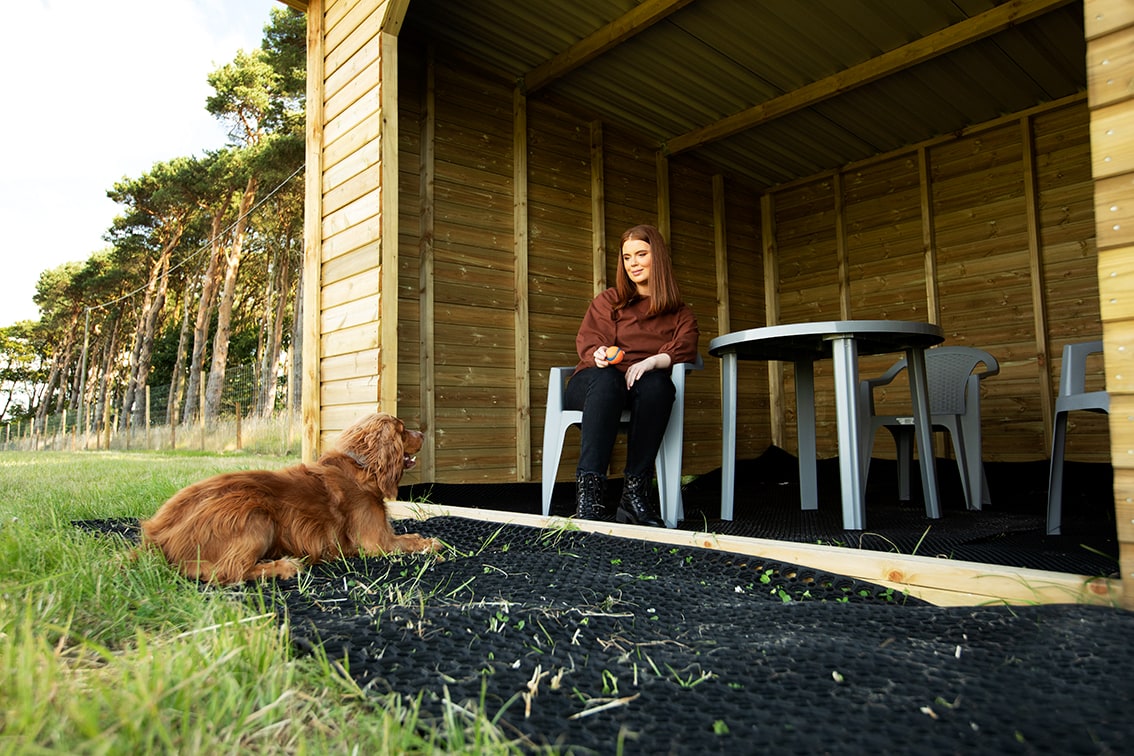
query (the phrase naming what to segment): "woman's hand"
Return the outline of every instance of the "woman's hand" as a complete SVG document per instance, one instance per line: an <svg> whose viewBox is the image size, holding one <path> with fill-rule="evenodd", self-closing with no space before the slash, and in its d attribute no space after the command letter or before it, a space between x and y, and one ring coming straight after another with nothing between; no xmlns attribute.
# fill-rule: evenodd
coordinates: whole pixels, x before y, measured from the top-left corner
<svg viewBox="0 0 1134 756"><path fill-rule="evenodd" d="M651 370L660 369L668 369L672 363L671 357L667 354L663 353L659 353L632 365L626 370L626 380L627 388L631 388L634 384L642 375Z"/></svg>
<svg viewBox="0 0 1134 756"><path fill-rule="evenodd" d="M599 346L593 354L593 357L596 367L601 368L609 367L610 364L606 358L606 346Z"/></svg>

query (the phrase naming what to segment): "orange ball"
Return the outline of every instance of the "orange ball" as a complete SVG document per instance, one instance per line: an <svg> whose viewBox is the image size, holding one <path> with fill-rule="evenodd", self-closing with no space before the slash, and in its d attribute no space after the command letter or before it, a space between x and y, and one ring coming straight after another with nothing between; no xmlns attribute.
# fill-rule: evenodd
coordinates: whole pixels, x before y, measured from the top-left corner
<svg viewBox="0 0 1134 756"><path fill-rule="evenodd" d="M620 347L614 346L609 346L606 350L605 359L610 364L618 364L624 359L624 352Z"/></svg>

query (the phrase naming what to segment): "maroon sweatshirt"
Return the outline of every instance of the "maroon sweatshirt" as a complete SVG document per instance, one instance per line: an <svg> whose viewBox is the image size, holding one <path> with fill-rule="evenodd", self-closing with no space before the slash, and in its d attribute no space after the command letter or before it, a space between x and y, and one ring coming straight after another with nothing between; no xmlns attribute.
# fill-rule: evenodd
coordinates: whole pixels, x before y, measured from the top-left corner
<svg viewBox="0 0 1134 756"><path fill-rule="evenodd" d="M673 364L696 361L699 335L698 323L691 308L684 303L677 311L652 316L648 314L650 298L643 298L618 311L613 310L617 299L616 289L612 287L599 294L591 303L577 334L576 345L580 360L574 372L595 367L593 355L599 346L620 346L626 352L623 361L613 366L624 373L629 366L660 353L669 354Z"/></svg>

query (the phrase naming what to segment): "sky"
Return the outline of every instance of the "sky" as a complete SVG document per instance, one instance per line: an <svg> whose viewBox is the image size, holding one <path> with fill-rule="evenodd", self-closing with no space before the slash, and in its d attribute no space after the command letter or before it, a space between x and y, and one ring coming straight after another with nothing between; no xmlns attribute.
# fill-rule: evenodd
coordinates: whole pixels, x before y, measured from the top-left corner
<svg viewBox="0 0 1134 756"><path fill-rule="evenodd" d="M226 129L205 110L209 73L233 59L237 50L258 48L272 8L285 7L276 0L24 0L5 8L5 41L0 47L0 70L5 70L5 107L0 120L0 141L5 153L0 162L0 245L0 328L25 319L37 320L40 314L32 299L41 272L71 261L81 262L108 245L102 238L121 209L105 195L119 179L143 175L156 163L225 146Z"/></svg>

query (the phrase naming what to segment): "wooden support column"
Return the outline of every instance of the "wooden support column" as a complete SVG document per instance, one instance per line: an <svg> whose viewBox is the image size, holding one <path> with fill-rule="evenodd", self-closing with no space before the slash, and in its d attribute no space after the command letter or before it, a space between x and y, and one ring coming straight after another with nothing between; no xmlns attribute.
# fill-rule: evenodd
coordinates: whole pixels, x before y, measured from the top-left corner
<svg viewBox="0 0 1134 756"><path fill-rule="evenodd" d="M301 379L302 457L305 462L311 463L318 457L321 426L320 415L321 308L322 298L321 274L322 242L323 109L325 72L323 0L309 0L307 11L307 49L305 194L304 255L302 375Z"/></svg>
<svg viewBox="0 0 1134 756"><path fill-rule="evenodd" d="M764 275L766 316L766 326L779 325L780 310L778 261L776 240L775 207L774 196L770 193L766 193L761 196L761 211ZM785 404L783 364L777 361L768 361L769 396L769 414L772 444L785 449L786 427L786 411Z"/></svg>
<svg viewBox="0 0 1134 756"><path fill-rule="evenodd" d="M1048 340L1047 306L1046 302L1040 222L1040 209L1036 179L1036 166L1035 143L1031 117L1025 115L1020 122L1023 157L1025 205L1029 254L1029 264L1034 330L1036 337L1036 354L1045 441L1045 448L1051 448L1053 428L1054 402Z"/></svg>
<svg viewBox="0 0 1134 756"><path fill-rule="evenodd" d="M514 272L515 314L514 319L516 410L516 465L518 482L531 480L531 422L529 325L528 226L528 152L526 106L526 98L520 88L515 88L513 101L514 235Z"/></svg>
<svg viewBox="0 0 1134 756"><path fill-rule="evenodd" d="M725 188L723 175L715 174L712 178L713 202L713 217L718 329L718 336L730 332L730 302L727 276L728 272L728 261Z"/></svg>
<svg viewBox="0 0 1134 756"><path fill-rule="evenodd" d="M606 247L604 155L604 144L602 122L597 120L590 122L590 162L591 184L591 217L592 239L593 292L595 296L607 288L606 277L607 262Z"/></svg>
<svg viewBox="0 0 1134 756"><path fill-rule="evenodd" d="M842 173L836 169L832 178L832 187L834 198L834 208L836 224L836 244L838 275L838 290L839 296L840 318L845 320L852 318L849 260L846 227L846 219L844 195L844 185Z"/></svg>
<svg viewBox="0 0 1134 756"><path fill-rule="evenodd" d="M425 76L423 81L420 147L419 309L420 367L420 429L424 434L423 448L419 456L420 477L426 481L436 480L436 430L435 333L435 283L434 279L435 245L435 127L436 121L434 48L429 44L426 53Z"/></svg>
<svg viewBox="0 0 1134 756"><path fill-rule="evenodd" d="M932 186L928 150L924 145L918 149L918 160L924 265L926 285L926 318L928 322L940 325L940 309L937 270L936 240L934 210L932 200Z"/></svg>
<svg viewBox="0 0 1134 756"><path fill-rule="evenodd" d="M1134 610L1134 56L1134 5L1127 0L1084 0L1092 170L1095 181L1095 208L1100 306L1103 324L1106 388L1110 395L1109 423L1114 480L1115 513L1119 546L1119 560L1124 608Z"/></svg>
<svg viewBox="0 0 1134 756"><path fill-rule="evenodd" d="M379 241L380 285L379 406L382 411L397 416L398 357L397 350L399 249L398 134L398 68L397 37L383 31L379 36L381 63L381 80L379 94L381 118L380 151L381 158L380 197L380 234Z"/></svg>
<svg viewBox="0 0 1134 756"><path fill-rule="evenodd" d="M672 240L670 232L670 190L668 157L660 150L656 155L657 197L658 215L657 226L668 243L672 246Z"/></svg>

